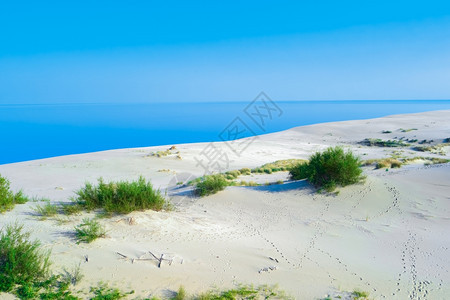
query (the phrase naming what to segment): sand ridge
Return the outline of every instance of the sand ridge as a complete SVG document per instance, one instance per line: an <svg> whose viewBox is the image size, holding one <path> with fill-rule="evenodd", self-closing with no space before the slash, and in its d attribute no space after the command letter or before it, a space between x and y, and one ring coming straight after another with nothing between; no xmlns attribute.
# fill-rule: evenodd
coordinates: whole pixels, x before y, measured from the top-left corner
<svg viewBox="0 0 450 300"><path fill-rule="evenodd" d="M124 289L137 291L133 296L167 295L183 284L189 293L201 292L214 287L234 287L236 283L255 284L276 284L297 299L315 299L344 290L350 291L356 288L367 291L376 299L444 299L450 293L449 256L450 164L426 166L418 163L387 171L364 167L365 183L347 187L334 196L318 194L304 181L290 182L286 172L253 177L261 182L283 180L285 184L253 187L229 187L218 194L202 198L192 196L188 187L179 187L173 184L178 180L202 175L203 171L195 159L208 143L175 145L182 158L147 156L152 152L164 150L171 146L116 150L46 159L0 166L0 174L9 178L14 189L22 188L26 194L50 198L52 202L65 202L87 181L94 182L101 176L108 180L135 179L142 174L165 192L175 205L175 212L143 211L101 220L108 230L107 237L88 244L75 245L72 228L92 213L71 217L63 222L53 219L41 221L31 211L37 203L30 202L2 215L0 226L18 220L32 231L32 236L41 240L45 247L51 249L55 268L71 267L81 262L85 277L79 288L87 287L94 282L105 281ZM385 139L397 137L440 140L450 137L450 110L426 113L392 116L384 118L310 125L258 137L240 157L234 156L227 169L250 168L280 159L306 158L313 152L335 145L341 145L352 150L364 159L386 157L398 149L361 146L358 142L368 137ZM173 262L164 261L159 269L155 260L138 260L150 257L149 250L157 256L163 254ZM406 148L402 150L405 156L422 155L447 158L448 154L420 153ZM213 143L216 147L228 148L224 143ZM402 133L401 128L418 129ZM383 134L382 130L391 130L390 134Z"/></svg>

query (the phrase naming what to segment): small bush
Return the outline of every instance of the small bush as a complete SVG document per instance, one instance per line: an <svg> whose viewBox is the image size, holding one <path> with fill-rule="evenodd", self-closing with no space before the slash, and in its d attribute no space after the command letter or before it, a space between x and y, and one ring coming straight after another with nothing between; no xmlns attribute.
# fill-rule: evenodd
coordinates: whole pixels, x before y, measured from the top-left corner
<svg viewBox="0 0 450 300"><path fill-rule="evenodd" d="M22 204L26 203L29 199L25 196L23 195L22 191L16 192L18 193L13 193L10 188L10 184L9 180L4 177L3 178L0 174L0 213L10 210L17 204Z"/></svg>
<svg viewBox="0 0 450 300"><path fill-rule="evenodd" d="M26 286L30 286L35 282L44 280L48 277L50 265L49 258L50 253L40 250L40 241L29 241L30 232L23 232L23 225L16 224L12 225L8 225L2 229L0 240L0 291L9 292L13 290L16 285L22 285L25 293L27 290Z"/></svg>
<svg viewBox="0 0 450 300"><path fill-rule="evenodd" d="M200 182L196 184L196 191L195 189L196 194L202 197L207 195L214 194L224 189L225 189L225 187L229 185L229 184L225 177L221 174L216 174L212 175L208 175L204 176Z"/></svg>
<svg viewBox="0 0 450 300"><path fill-rule="evenodd" d="M89 243L100 237L105 237L106 233L105 229L100 225L97 221L86 218L82 220L84 222L80 224L75 227L77 243L78 244L81 242Z"/></svg>
<svg viewBox="0 0 450 300"><path fill-rule="evenodd" d="M159 190L155 190L150 182L148 182L141 176L138 181L130 182L124 181L105 183L101 177L98 181L98 185L94 186L88 183L76 193L78 197L74 200L88 210L102 208L108 213L128 213L137 210L142 210L151 209L157 211L162 210L167 204L164 198L161 194Z"/></svg>
<svg viewBox="0 0 450 300"><path fill-rule="evenodd" d="M292 179L308 179L311 183L320 188L323 188L329 192L334 190L337 185L344 186L356 183L362 179L359 158L354 156L351 151L346 152L340 147L330 147L322 153L318 152L312 155L308 163L298 165L296 168L292 168L290 172Z"/></svg>

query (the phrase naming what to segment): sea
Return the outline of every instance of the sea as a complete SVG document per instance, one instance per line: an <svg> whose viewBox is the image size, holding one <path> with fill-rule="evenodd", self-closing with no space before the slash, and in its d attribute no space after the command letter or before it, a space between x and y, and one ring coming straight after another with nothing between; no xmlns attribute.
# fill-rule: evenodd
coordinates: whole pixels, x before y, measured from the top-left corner
<svg viewBox="0 0 450 300"><path fill-rule="evenodd" d="M225 102L213 101L206 103L119 103L47 104L0 105L0 164L5 164L65 155L84 153L114 149L202 142L212 142L282 131L293 127L318 123L372 118L390 115L440 110L450 110L450 100L400 100L298 101L276 101L268 99L256 99L252 101L234 102Z"/></svg>

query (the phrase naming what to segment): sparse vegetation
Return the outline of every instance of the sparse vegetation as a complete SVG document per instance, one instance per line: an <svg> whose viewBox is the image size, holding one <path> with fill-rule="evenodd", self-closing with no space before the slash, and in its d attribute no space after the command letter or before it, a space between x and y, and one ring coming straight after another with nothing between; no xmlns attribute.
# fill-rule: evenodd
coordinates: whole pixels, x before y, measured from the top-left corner
<svg viewBox="0 0 450 300"><path fill-rule="evenodd" d="M308 163L300 164L296 167L291 169L290 174L293 179L308 179L313 184L320 189L324 189L329 192L333 191L338 186L344 186L356 183L362 180L362 171L360 168L360 162L359 158L354 156L350 150L346 152L340 147L331 147L322 152L324 153L317 152L311 156Z"/></svg>
<svg viewBox="0 0 450 300"><path fill-rule="evenodd" d="M384 140L371 138L367 138L360 142L360 144L367 146L387 147L398 147L409 146L409 144L402 142L404 141L394 140Z"/></svg>
<svg viewBox="0 0 450 300"><path fill-rule="evenodd" d="M287 296L283 291L279 291L276 287L263 285L258 287L248 286L241 286L237 288L223 291L210 291L191 298L191 299L202 300L226 300L249 299L291 299L291 297Z"/></svg>
<svg viewBox="0 0 450 300"><path fill-rule="evenodd" d="M81 281L84 276L81 271L81 263L79 263L79 264L73 267L72 270L63 269L63 274L61 275L64 281L67 282L68 282L75 286L76 285Z"/></svg>
<svg viewBox="0 0 450 300"><path fill-rule="evenodd" d="M55 216L59 211L59 205L53 204L50 203L49 200L46 200L46 203L43 205L36 205L33 210L38 214L40 215L42 219Z"/></svg>
<svg viewBox="0 0 450 300"><path fill-rule="evenodd" d="M104 237L106 236L106 232L104 228L100 225L98 221L86 218L84 218L82 223L76 226L75 228L77 243L78 244L81 242L89 243L97 239L97 238Z"/></svg>
<svg viewBox="0 0 450 300"><path fill-rule="evenodd" d="M243 168L239 170L242 176L243 175L251 175L251 169L249 168Z"/></svg>
<svg viewBox="0 0 450 300"><path fill-rule="evenodd" d="M434 140L427 140L425 139L418 142L420 144L430 144L434 142Z"/></svg>
<svg viewBox="0 0 450 300"><path fill-rule="evenodd" d="M173 146L169 148L168 149L154 152L151 153L147 156L154 156L159 158L161 157L165 157L170 155L174 155L177 154L177 158L181 159L181 156L178 154L180 153L179 151L173 152L177 149L175 148L177 147Z"/></svg>
<svg viewBox="0 0 450 300"><path fill-rule="evenodd" d="M265 164L257 168L252 169L251 172L254 173L265 173L270 174L273 172L288 171L292 168L300 164L308 162L306 160L300 159L287 159L285 160L280 160L270 163Z"/></svg>
<svg viewBox="0 0 450 300"><path fill-rule="evenodd" d="M225 175L226 179L231 180L233 180L237 178L241 175L241 172L238 170L231 170L233 171L229 171L225 173Z"/></svg>
<svg viewBox="0 0 450 300"><path fill-rule="evenodd" d="M4 177L3 178L0 174L0 213L13 209L16 204L23 204L30 200L20 191L16 193L13 193L10 188L10 184L9 180Z"/></svg>
<svg viewBox="0 0 450 300"><path fill-rule="evenodd" d="M254 181L248 181L250 182L244 181L240 181L240 185L243 186L259 186L259 184Z"/></svg>
<svg viewBox="0 0 450 300"><path fill-rule="evenodd" d="M209 195L214 194L224 189L225 189L225 187L229 185L229 183L223 174L212 174L214 175L209 175L203 176L200 180L196 185L196 189L195 190L196 194L202 197L205 196Z"/></svg>
<svg viewBox="0 0 450 300"><path fill-rule="evenodd" d="M188 297L187 296L186 292L183 286L180 286L177 292L175 297L171 298L174 300L184 300Z"/></svg>
<svg viewBox="0 0 450 300"><path fill-rule="evenodd" d="M440 143L440 144L425 146L424 145L420 145L413 147L413 151L414 150L421 152L429 152L442 155L446 155L446 153L444 149L444 147L450 146L450 143Z"/></svg>
<svg viewBox="0 0 450 300"><path fill-rule="evenodd" d="M150 182L146 181L142 176L136 181L130 182L124 181L105 183L101 177L98 181L98 185L94 186L87 182L85 187L81 188L77 193L76 203L88 210L103 208L107 214L114 213L128 213L137 210L151 209L157 211L159 211L167 207L168 204L161 194L159 190L155 190Z"/></svg>
<svg viewBox="0 0 450 300"><path fill-rule="evenodd" d="M83 206L75 201L71 202L73 203L66 203L61 205L62 212L66 215L72 215L80 213L83 209Z"/></svg>
<svg viewBox="0 0 450 300"><path fill-rule="evenodd" d="M417 128L413 128L407 129L400 128L399 131L407 133L405 132L408 132L418 130Z"/></svg>
<svg viewBox="0 0 450 300"><path fill-rule="evenodd" d="M402 166L402 162L399 161L399 160L391 158L385 158L387 159L382 159L377 162L376 165L376 169L389 168L399 168Z"/></svg>
<svg viewBox="0 0 450 300"><path fill-rule="evenodd" d="M320 299L323 300L341 299L358 300L368 300L369 294L368 292L363 291L356 289L351 292L347 291L335 292L335 294L333 295L328 295L327 297Z"/></svg>
<svg viewBox="0 0 450 300"><path fill-rule="evenodd" d="M353 298L351 299L358 300L364 300L368 299L369 295L367 292L359 290L354 290L351 295Z"/></svg>
<svg viewBox="0 0 450 300"><path fill-rule="evenodd" d="M397 155L392 155L394 156L390 158L372 159L366 160L361 164L364 166L375 165L375 169L396 168L400 168L402 165L414 162L420 160L426 161L424 164L428 165L446 163L450 162L450 159L439 158L435 157L426 157L418 156L409 158L401 157Z"/></svg>
<svg viewBox="0 0 450 300"><path fill-rule="evenodd" d="M99 284L99 286L89 289L91 290L89 291L95 295L89 299L94 300L116 300L125 298L126 296L134 293L134 291L131 291L127 293L123 292L116 288L111 288L109 287L105 284Z"/></svg>
<svg viewBox="0 0 450 300"><path fill-rule="evenodd" d="M387 130L383 130L382 133L384 134L388 134L393 132L388 130Z"/></svg>

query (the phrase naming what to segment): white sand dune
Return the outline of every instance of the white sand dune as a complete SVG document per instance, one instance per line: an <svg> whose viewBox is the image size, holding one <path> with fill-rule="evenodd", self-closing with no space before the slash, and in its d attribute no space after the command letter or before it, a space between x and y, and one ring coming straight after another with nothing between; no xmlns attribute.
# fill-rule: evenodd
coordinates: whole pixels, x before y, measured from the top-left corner
<svg viewBox="0 0 450 300"><path fill-rule="evenodd" d="M275 284L297 299L315 299L358 288L369 292L374 299L446 299L450 293L450 164L424 166L422 162L387 171L364 167L367 178L364 183L344 188L335 196L318 194L304 181L290 182L286 173L277 173L251 179L261 182L283 180L285 184L253 187L229 187L218 194L202 198L192 197L188 188L176 186L177 182L202 175L204 171L195 161L207 144L176 145L182 160L173 155L162 157L148 156L152 151L165 150L169 146L117 150L52 158L0 166L0 174L10 179L13 190L23 189L27 195L50 198L52 202L67 202L86 181L94 182L101 176L106 180L136 179L141 174L167 193L176 209L170 212L136 212L101 220L108 230L108 236L89 244L76 244L73 239L73 227L90 213L72 217L62 225L54 219L39 220L33 213L34 202L21 205L0 216L0 226L18 220L47 248L51 248L55 271L80 263L85 276L80 289L104 280L122 289L137 291L133 296L165 295L183 285L189 293L198 293L215 287L228 288L238 283L251 284ZM450 137L450 110L416 114L398 115L375 119L329 123L300 127L259 137L239 156L231 154L228 169L251 168L280 159L297 158L307 159L311 153L336 145L346 146L363 159L387 157L399 148L367 147L357 143L365 138L399 138L440 141ZM401 154L408 157L421 156L449 158L447 146L441 154L417 152L406 146ZM166 260L159 269L156 261L131 259L149 257L148 251L172 260L171 266ZM214 143L220 150L229 151L225 143ZM418 130L402 132L401 128ZM382 134L383 129L393 133ZM123 258L117 252L127 256Z"/></svg>

